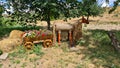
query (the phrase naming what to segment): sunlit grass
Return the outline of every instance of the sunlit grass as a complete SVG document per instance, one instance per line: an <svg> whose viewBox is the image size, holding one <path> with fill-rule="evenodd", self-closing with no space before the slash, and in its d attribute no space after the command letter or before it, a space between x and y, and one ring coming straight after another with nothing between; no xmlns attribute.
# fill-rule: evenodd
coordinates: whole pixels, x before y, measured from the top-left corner
<svg viewBox="0 0 120 68"><path fill-rule="evenodd" d="M120 62L120 56L119 54L115 49L113 45L111 45L111 42L107 34L107 31L101 30L89 30L84 33L83 40L90 39L87 41L83 44L82 43L82 47L83 45L87 48L87 52L86 50L87 53L83 53L87 55L86 56L84 59L88 58L89 62L90 60L91 62L92 63L99 67L101 66L105 68L120 68L120 64L119 66ZM120 33L119 31L117 32L116 30L116 35L120 42ZM78 65L78 68L80 68L84 66L85 65L80 65L82 64ZM86 44L87 43L89 44Z"/></svg>

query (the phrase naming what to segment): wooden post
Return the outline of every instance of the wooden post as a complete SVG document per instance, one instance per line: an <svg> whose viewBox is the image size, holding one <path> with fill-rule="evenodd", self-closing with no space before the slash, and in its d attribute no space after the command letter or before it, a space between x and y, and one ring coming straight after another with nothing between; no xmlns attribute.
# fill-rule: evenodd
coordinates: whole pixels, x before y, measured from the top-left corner
<svg viewBox="0 0 120 68"><path fill-rule="evenodd" d="M73 43L73 39L72 32L73 31L69 30L69 37L70 45L71 47Z"/></svg>
<svg viewBox="0 0 120 68"><path fill-rule="evenodd" d="M56 43L56 32L55 28L56 28L55 22L54 21L53 28L53 45L57 44Z"/></svg>
<svg viewBox="0 0 120 68"><path fill-rule="evenodd" d="M58 45L60 45L61 35L61 31L59 29L58 31Z"/></svg>

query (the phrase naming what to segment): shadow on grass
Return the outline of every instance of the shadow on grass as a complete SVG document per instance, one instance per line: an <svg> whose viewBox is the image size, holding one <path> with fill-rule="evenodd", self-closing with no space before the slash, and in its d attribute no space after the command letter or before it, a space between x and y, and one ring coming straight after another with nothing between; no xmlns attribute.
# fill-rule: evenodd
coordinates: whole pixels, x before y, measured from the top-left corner
<svg viewBox="0 0 120 68"><path fill-rule="evenodd" d="M83 38L85 38L83 39L87 41L83 44L83 47L87 48L85 49L79 50L83 52L80 52L86 56L84 58L82 59L86 61L88 60L96 66L99 68L100 68L101 65L103 68L120 68L120 56L118 52L117 52L113 46L112 44L111 46L111 41L108 36L107 33L107 31L101 30L89 30L85 31L90 33L89 34L85 33L84 34ZM118 39L120 39L120 31L113 31L115 32ZM87 60L85 60L86 58Z"/></svg>

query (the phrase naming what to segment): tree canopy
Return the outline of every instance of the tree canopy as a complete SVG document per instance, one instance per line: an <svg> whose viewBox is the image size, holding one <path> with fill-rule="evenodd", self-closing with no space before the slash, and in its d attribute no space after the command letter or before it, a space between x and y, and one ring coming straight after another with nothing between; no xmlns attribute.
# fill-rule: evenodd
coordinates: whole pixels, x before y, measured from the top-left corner
<svg viewBox="0 0 120 68"><path fill-rule="evenodd" d="M0 17L2 17L2 13L4 12L4 8L1 4L0 7Z"/></svg>
<svg viewBox="0 0 120 68"><path fill-rule="evenodd" d="M120 0L116 0L114 3L114 4L113 8L108 12L111 13L116 9L120 2Z"/></svg>
<svg viewBox="0 0 120 68"><path fill-rule="evenodd" d="M30 22L36 22L36 20L42 20L47 21L48 27L49 30L50 28L50 22L52 18L54 19L58 19L62 16L63 18L78 17L85 15L86 16L89 18L89 16L94 16L99 15L101 10L99 6L97 5L97 1L95 0L84 0L80 1L76 0L8 0L10 5L14 8L14 14L13 12L12 17L14 20Z"/></svg>

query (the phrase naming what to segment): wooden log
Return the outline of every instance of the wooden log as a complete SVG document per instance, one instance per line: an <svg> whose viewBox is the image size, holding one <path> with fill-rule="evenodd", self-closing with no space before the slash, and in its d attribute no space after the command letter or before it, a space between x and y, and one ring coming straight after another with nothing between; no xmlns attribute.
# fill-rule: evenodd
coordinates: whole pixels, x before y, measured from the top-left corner
<svg viewBox="0 0 120 68"><path fill-rule="evenodd" d="M120 51L120 44L116 37L114 32L108 32L108 35L111 40L112 44L119 53Z"/></svg>
<svg viewBox="0 0 120 68"><path fill-rule="evenodd" d="M60 42L61 38L61 31L59 29L58 34L58 42L59 46L60 44L61 40Z"/></svg>
<svg viewBox="0 0 120 68"><path fill-rule="evenodd" d="M53 45L57 44L56 43L56 30L55 29L56 27L54 22L53 27Z"/></svg>
<svg viewBox="0 0 120 68"><path fill-rule="evenodd" d="M73 35L71 29L69 32L69 36L70 46L74 45L73 44Z"/></svg>

